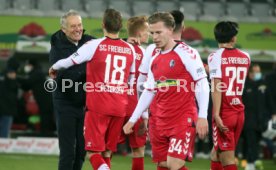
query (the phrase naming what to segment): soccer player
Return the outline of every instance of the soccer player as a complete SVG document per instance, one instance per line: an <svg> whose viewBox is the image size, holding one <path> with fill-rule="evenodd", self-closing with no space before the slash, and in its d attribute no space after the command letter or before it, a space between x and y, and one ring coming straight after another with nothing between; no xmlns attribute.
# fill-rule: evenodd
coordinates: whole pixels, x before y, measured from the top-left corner
<svg viewBox="0 0 276 170"><path fill-rule="evenodd" d="M238 23L227 21L222 21L217 24L214 29L214 34L220 48L215 52L209 55L208 60L212 90L213 110L213 148L211 154L211 170L238 170L235 161L234 152L243 127L244 117L244 106L242 102L242 95L245 81L250 63L250 58L248 54L238 49L234 48L237 39L236 35L238 34Z"/></svg>
<svg viewBox="0 0 276 170"><path fill-rule="evenodd" d="M143 111L147 109L154 97L156 97L156 114L155 112L156 124L155 131L159 147L158 148L159 156L157 161L159 170L166 169L176 170L185 169L185 160L192 161L194 141L197 128L200 138L204 138L208 132L207 113L207 109L209 97L209 87L202 61L197 51L185 44L175 42L172 36L175 23L173 16L169 13L158 12L149 17L149 29L157 48L161 50L150 60L150 69L148 73L148 78L145 84L145 89L142 94L132 116L124 127L125 134L130 134L135 123L141 115ZM196 97L199 107L199 117L196 121L194 116L198 113L195 99Z"/></svg>
<svg viewBox="0 0 276 170"><path fill-rule="evenodd" d="M153 162L157 162L159 155L158 149L159 145L157 141L156 142L157 137L155 136L156 132L155 131L156 127L155 122L155 112L156 108L155 103L156 103L154 98L149 108L149 128L148 126L149 132L149 137L151 145L152 157ZM143 88L141 86L146 79L149 68L150 61L151 59L155 54L160 52L160 49L155 47L157 46L153 43L153 44L149 45L145 53L145 57L143 58L141 66L139 67L139 71L140 73L138 78L137 89L140 90ZM175 27L173 31L172 38L178 43L184 43L181 39L181 34L185 27L184 22L184 15L181 11L177 10L172 10L174 11L170 11L170 12L173 17L175 21Z"/></svg>
<svg viewBox="0 0 276 170"><path fill-rule="evenodd" d="M51 77L55 77L56 71L62 69L67 68L73 65L87 62L86 91L86 105L87 109L85 117L84 128L85 146L90 162L95 170L110 170L110 159L112 152L116 151L117 144L120 136L126 113L126 106L128 102L127 92L128 86L128 81L131 77L130 74L135 72L135 53L132 46L119 38L119 32L122 27L122 18L120 12L113 9L107 9L104 14L102 25L105 37L91 41L82 46L78 51L66 59L60 60L49 69L49 73Z"/></svg>
<svg viewBox="0 0 276 170"><path fill-rule="evenodd" d="M126 137L129 139L129 143L132 150L132 170L144 170L144 154L146 139L146 126L148 119L148 115L146 112L141 119L138 120L134 126L134 132L126 136L122 131L120 142L124 144ZM128 19L127 23L128 39L133 38L139 40L140 43L147 43L149 35L148 30L147 16L136 16ZM125 118L125 122L128 121L136 106L138 102L136 87L136 81L139 74L138 69L142 60L144 56L144 48L137 43L133 44L134 49L136 54L135 63L135 77L134 82L132 87L130 87L128 97L127 114Z"/></svg>

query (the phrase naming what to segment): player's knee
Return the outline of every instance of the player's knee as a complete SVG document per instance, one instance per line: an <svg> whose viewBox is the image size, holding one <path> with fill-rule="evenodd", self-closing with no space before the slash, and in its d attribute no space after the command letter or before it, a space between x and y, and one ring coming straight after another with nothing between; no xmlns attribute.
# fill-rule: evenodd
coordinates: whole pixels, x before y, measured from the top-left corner
<svg viewBox="0 0 276 170"><path fill-rule="evenodd" d="M215 151L214 147L211 151L211 152L210 156L212 161L219 161L219 160L218 156L217 151Z"/></svg>
<svg viewBox="0 0 276 170"><path fill-rule="evenodd" d="M132 156L135 157L144 157L144 146L142 147L136 148L132 148Z"/></svg>
<svg viewBox="0 0 276 170"><path fill-rule="evenodd" d="M235 156L234 151L224 151L219 154L220 160L223 166L234 164L235 164Z"/></svg>
<svg viewBox="0 0 276 170"><path fill-rule="evenodd" d="M94 154L102 154L99 152L95 152L87 151L87 156L89 160Z"/></svg>
<svg viewBox="0 0 276 170"><path fill-rule="evenodd" d="M185 161L181 159L175 158L169 158L167 161L167 165L170 170L178 170L182 168L185 164Z"/></svg>
<svg viewBox="0 0 276 170"><path fill-rule="evenodd" d="M158 162L157 166L167 168L168 166L167 167L167 162L165 161L161 161L163 162Z"/></svg>

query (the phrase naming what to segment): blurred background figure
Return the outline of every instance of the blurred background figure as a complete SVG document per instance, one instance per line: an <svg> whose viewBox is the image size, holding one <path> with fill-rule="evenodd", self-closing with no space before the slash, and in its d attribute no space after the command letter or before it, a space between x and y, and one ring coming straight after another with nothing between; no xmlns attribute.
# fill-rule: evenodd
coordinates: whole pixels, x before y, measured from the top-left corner
<svg viewBox="0 0 276 170"><path fill-rule="evenodd" d="M245 120L243 132L244 146L245 153L244 157L247 161L246 170L253 170L257 169L259 170L263 169L262 164L258 160L258 166L256 166L256 162L259 158L260 148L259 142L260 142L262 136L262 132L266 130L267 126L267 123L272 112L272 107L273 103L272 102L271 93L263 77L260 66L257 64L252 64L249 70L248 78L245 83L245 87L243 95L243 99L245 107Z"/></svg>
<svg viewBox="0 0 276 170"><path fill-rule="evenodd" d="M44 88L44 84L46 80L46 76L43 72L40 65L36 60L32 59L30 59L25 63L24 67L25 77L19 79L21 86L24 91L28 91L31 90L33 94L35 100L37 104L39 109L40 119L40 135L43 136L52 136L55 129L54 116L53 111L53 107L51 93L47 92Z"/></svg>
<svg viewBox="0 0 276 170"><path fill-rule="evenodd" d="M4 70L4 74L0 77L0 91L1 95L0 100L0 138L8 138L10 135L10 131L13 121L13 117L17 114L17 110L18 98L17 100L18 94L18 86L16 78L17 76L16 70L18 69L11 66L6 66L8 67Z"/></svg>

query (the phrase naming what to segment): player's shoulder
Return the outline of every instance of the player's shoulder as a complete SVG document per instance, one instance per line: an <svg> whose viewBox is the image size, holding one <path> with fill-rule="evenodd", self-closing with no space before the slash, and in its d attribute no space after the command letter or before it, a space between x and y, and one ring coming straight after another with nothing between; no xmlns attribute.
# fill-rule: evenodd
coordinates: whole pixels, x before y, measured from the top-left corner
<svg viewBox="0 0 276 170"><path fill-rule="evenodd" d="M224 48L220 48L220 49L214 51L210 53L208 57L207 58L209 63L213 61L213 59L220 59L222 55L223 51L224 53Z"/></svg>
<svg viewBox="0 0 276 170"><path fill-rule="evenodd" d="M160 52L160 49L156 47L156 46L153 42L153 44L148 45L145 50L146 52L152 55L153 55Z"/></svg>
<svg viewBox="0 0 276 170"><path fill-rule="evenodd" d="M153 49L157 48L155 47L157 46L153 43L154 44L149 44L146 48L146 50Z"/></svg>
<svg viewBox="0 0 276 170"><path fill-rule="evenodd" d="M249 53L240 49L236 49L245 56L250 59L250 57Z"/></svg>
<svg viewBox="0 0 276 170"><path fill-rule="evenodd" d="M94 46L99 44L105 40L107 38L105 37L101 37L103 38L92 39L86 42L85 44L86 44Z"/></svg>
<svg viewBox="0 0 276 170"><path fill-rule="evenodd" d="M179 43L178 43L174 49L174 50L179 56L184 58L187 59L197 59L195 58L200 57L198 51L194 48L190 46L183 42Z"/></svg>

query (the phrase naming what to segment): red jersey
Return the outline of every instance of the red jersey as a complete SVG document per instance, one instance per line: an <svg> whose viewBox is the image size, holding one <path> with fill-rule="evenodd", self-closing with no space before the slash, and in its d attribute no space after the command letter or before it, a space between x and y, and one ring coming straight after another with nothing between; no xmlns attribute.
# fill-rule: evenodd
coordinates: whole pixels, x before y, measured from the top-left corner
<svg viewBox="0 0 276 170"><path fill-rule="evenodd" d="M157 102L156 115L156 124L157 128L164 129L168 129L173 127L187 125L193 122L197 114L197 109L195 99L195 94L194 87L197 80L204 78L207 76L204 69L203 64L199 55L197 51L185 44L179 43L172 50L166 51L161 52L153 57L150 63L150 69L148 75L148 79L145 84L145 88L151 90L156 89L156 95L155 97Z"/></svg>
<svg viewBox="0 0 276 170"><path fill-rule="evenodd" d="M136 57L135 58L135 77L133 87L130 87L128 95L128 99L127 112L126 110L127 116L131 116L138 102L137 90L136 86L139 73L138 69L141 63L144 56L144 54L145 50L141 46L137 45L133 45L135 52Z"/></svg>
<svg viewBox="0 0 276 170"><path fill-rule="evenodd" d="M128 87L128 79L131 72L135 73L135 53L133 48L131 45L120 39L113 39L106 37L99 39L90 41L83 46L75 53L73 58L73 62L78 63L82 61L87 61L86 78L86 106L88 110L94 112L102 114L115 116L124 117L126 113L126 107L128 103L127 91Z"/></svg>
<svg viewBox="0 0 276 170"><path fill-rule="evenodd" d="M248 54L238 49L228 49L222 48L211 54L208 58L208 63L210 71L210 79L217 78L221 79L222 86L221 87L222 96L221 111L220 109L221 114L225 114L235 112L239 112L244 110L244 106L242 102L242 95L245 81L250 64L250 58Z"/></svg>

